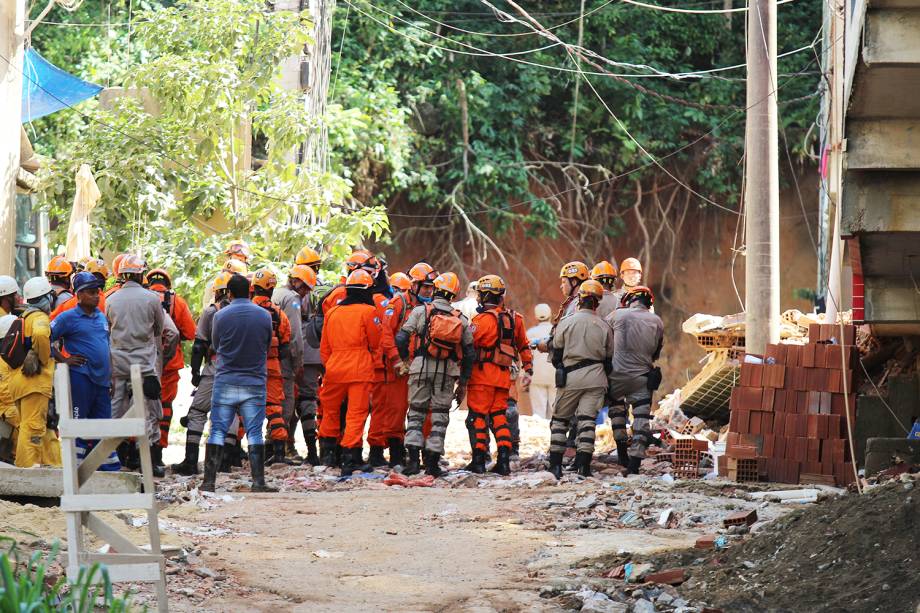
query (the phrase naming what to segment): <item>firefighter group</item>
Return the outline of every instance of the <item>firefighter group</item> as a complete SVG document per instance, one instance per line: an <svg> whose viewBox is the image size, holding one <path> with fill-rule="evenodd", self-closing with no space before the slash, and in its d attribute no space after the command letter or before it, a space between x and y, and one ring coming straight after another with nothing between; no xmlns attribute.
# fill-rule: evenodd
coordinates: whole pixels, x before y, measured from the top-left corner
<svg viewBox="0 0 920 613"><path fill-rule="evenodd" d="M444 474L445 435L453 408L466 406L471 459L464 470L510 475L520 441L516 389L530 392L534 414L549 419L548 469L559 479L565 468L590 477L598 416L609 412L619 463L635 474L653 438L649 427L652 396L662 378L656 363L662 348L663 329L637 259L628 257L619 267L605 260L590 268L580 260L564 264L559 275L562 302L554 315L546 303L534 309L538 324L528 329L523 316L506 305L506 282L490 273L468 284L462 297L459 275L419 262L404 272L390 272L385 259L361 248L351 253L336 284L320 280L321 254L307 246L298 252L282 285L269 267L250 271L251 253L245 242L236 240L226 247L224 265L206 290L206 304L196 321L187 302L175 292L170 274L162 268L149 269L142 257L125 253L113 258L111 278L105 261L91 257L75 263L56 255L43 275L19 285L10 277L0 277L0 416L15 428L13 450L16 466L61 465L52 388L55 363L68 364L73 418L118 418L128 413L135 392L143 394L148 440L123 443L100 464L99 470L138 469L141 445L148 445L157 477L166 475L162 455L168 439L181 370L186 366L182 343L191 342L190 367L194 393L188 414L180 420L186 431L185 459L169 468L179 475L200 475L200 447L208 424L200 490L214 491L218 474L249 463L253 491L276 491L265 482L265 465L306 464L336 468L345 476L387 466L406 474ZM85 459L97 441L77 440L78 461ZM307 448L302 458L293 445L298 424ZM142 390L132 389L131 366L141 368Z"/></svg>

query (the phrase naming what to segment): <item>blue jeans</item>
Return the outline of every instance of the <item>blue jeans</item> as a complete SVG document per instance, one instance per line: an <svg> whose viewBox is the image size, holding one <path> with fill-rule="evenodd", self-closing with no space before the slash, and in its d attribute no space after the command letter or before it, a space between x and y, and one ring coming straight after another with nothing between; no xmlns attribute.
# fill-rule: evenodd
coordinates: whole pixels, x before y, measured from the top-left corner
<svg viewBox="0 0 920 613"><path fill-rule="evenodd" d="M72 407L72 419L112 419L112 411L109 387L95 384L88 375L72 370L70 376ZM77 438L75 442L78 461L81 462L98 441L94 440L86 440ZM113 451L107 460L100 465L98 471L119 471L121 467L117 454Z"/></svg>
<svg viewBox="0 0 920 613"><path fill-rule="evenodd" d="M207 443L212 444L223 445L227 431L236 415L239 414L242 418L249 445L263 445L262 425L265 420L266 400L266 388L262 386L234 385L215 380L212 393L210 417L211 421L210 431Z"/></svg>

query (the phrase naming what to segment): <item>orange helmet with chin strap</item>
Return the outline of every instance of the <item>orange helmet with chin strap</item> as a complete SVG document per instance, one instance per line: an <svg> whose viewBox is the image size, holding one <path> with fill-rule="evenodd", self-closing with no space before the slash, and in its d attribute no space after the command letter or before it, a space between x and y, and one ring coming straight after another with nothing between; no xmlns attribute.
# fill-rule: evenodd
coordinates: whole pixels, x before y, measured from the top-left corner
<svg viewBox="0 0 920 613"><path fill-rule="evenodd" d="M449 294L453 297L459 293L460 289L460 281L456 274L452 272L446 272L439 275L434 281L434 286L436 291L444 292Z"/></svg>
<svg viewBox="0 0 920 613"><path fill-rule="evenodd" d="M266 268L264 268L255 272L252 280L253 287L257 287L263 290L272 290L277 284L277 277L272 271Z"/></svg>
<svg viewBox="0 0 920 613"><path fill-rule="evenodd" d="M300 280L312 290L317 285L317 277L315 272L308 264L300 264L293 266L289 274L289 278L294 278Z"/></svg>
<svg viewBox="0 0 920 613"><path fill-rule="evenodd" d="M626 307L636 300L643 300L649 308L654 305L654 296L652 291L650 288L643 286L636 286L628 289L621 299L620 303L622 307Z"/></svg>
<svg viewBox="0 0 920 613"><path fill-rule="evenodd" d="M145 281L148 286L158 284L162 285L168 289L171 289L172 282L169 274L165 269L157 268L159 269L154 269L148 272L145 277Z"/></svg>
<svg viewBox="0 0 920 613"><path fill-rule="evenodd" d="M374 277L366 270L360 268L351 272L347 277L345 287L352 289L370 289L374 284Z"/></svg>
<svg viewBox="0 0 920 613"><path fill-rule="evenodd" d="M609 261L603 260L603 261L596 263L591 272L591 278L597 280L607 277L615 278L618 275L616 267Z"/></svg>
<svg viewBox="0 0 920 613"><path fill-rule="evenodd" d="M402 291L409 291L411 288L412 281L409 276L401 272L397 272L390 275L389 280L390 285Z"/></svg>
<svg viewBox="0 0 920 613"><path fill-rule="evenodd" d="M424 262L419 262L410 268L408 272L408 276L413 283L433 284L434 280L438 277L438 273L428 264Z"/></svg>
<svg viewBox="0 0 920 613"><path fill-rule="evenodd" d="M295 258L295 265L318 266L321 262L321 257L319 253L313 249L305 245L297 254Z"/></svg>
<svg viewBox="0 0 920 613"><path fill-rule="evenodd" d="M46 268L45 273L46 275L60 277L68 276L74 272L73 266L64 256L56 255L49 262Z"/></svg>
<svg viewBox="0 0 920 613"><path fill-rule="evenodd" d="M561 269L559 274L560 278L576 279L580 281L583 281L589 278L590 272L586 264L580 261L573 261L565 264Z"/></svg>

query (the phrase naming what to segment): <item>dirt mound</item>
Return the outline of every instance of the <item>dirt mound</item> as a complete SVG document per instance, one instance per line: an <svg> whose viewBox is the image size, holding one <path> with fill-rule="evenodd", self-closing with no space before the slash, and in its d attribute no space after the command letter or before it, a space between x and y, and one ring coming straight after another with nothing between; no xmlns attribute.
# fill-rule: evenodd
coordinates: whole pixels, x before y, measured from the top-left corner
<svg viewBox="0 0 920 613"><path fill-rule="evenodd" d="M790 611L852 611L915 612L920 602L920 549L917 537L920 526L920 489L910 482L896 482L871 490L862 496L850 495L835 499L819 506L796 511L775 521L748 541L724 551L710 552L701 556L699 550L676 553L654 559L659 568L687 565L691 579L680 588L682 597L702 601L729 611L749 610Z"/></svg>

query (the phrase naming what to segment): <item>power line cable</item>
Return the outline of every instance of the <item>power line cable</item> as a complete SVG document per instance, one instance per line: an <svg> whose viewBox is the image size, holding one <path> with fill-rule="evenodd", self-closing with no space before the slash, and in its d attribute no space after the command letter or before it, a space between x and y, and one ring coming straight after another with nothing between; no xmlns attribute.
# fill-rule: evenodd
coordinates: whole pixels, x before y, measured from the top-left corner
<svg viewBox="0 0 920 613"><path fill-rule="evenodd" d="M619 0L620 2L645 8L666 12L690 14L713 14L711 15L738 13L748 11L748 7L743 7L728 9L714 9L708 10L690 9L650 4L634 0ZM793 2L796 0L781 0L775 3L777 6Z"/></svg>

